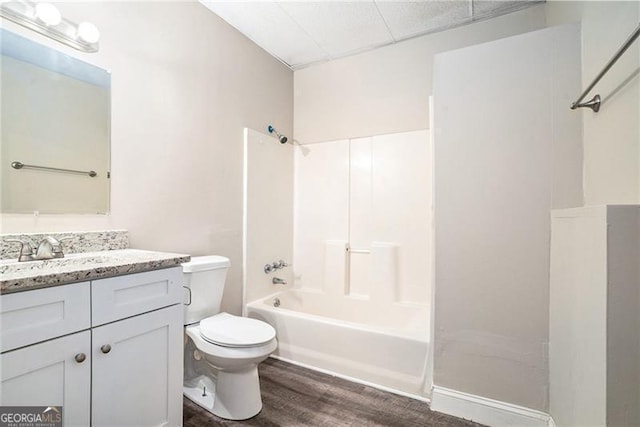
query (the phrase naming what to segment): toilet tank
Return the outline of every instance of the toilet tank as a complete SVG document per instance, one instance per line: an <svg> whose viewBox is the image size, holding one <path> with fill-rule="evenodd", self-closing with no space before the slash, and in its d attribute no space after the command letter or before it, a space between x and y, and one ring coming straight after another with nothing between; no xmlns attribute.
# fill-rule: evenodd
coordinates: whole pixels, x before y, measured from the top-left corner
<svg viewBox="0 0 640 427"><path fill-rule="evenodd" d="M192 257L190 262L182 264L184 279L185 292L184 301L184 324L186 325L198 322L203 319L220 312L221 301L223 293L226 276L230 265L229 259L221 256L202 256L198 257Z"/></svg>

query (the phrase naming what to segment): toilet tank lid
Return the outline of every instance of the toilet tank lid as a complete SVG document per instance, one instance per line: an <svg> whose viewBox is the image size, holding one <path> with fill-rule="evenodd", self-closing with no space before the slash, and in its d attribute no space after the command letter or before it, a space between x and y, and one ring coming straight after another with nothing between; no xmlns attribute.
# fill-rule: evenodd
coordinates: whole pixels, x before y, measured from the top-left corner
<svg viewBox="0 0 640 427"><path fill-rule="evenodd" d="M203 256L191 257L191 261L186 263L182 264L184 274L185 273L190 273L200 271L212 270L217 269L226 268L230 267L230 261L228 258L221 256L213 255L211 256Z"/></svg>

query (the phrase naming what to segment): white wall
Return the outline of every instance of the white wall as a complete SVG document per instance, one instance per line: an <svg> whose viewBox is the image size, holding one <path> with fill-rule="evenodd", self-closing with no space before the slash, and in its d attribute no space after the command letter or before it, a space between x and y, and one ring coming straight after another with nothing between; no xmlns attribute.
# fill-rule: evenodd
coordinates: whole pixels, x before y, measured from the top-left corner
<svg viewBox="0 0 640 427"><path fill-rule="evenodd" d="M580 118L565 106L580 84L579 27L575 25L542 30L444 53L437 56L434 65L435 191L436 233L435 348L434 385L544 411L548 404L548 382L547 359L549 288L549 210L555 207L580 206L582 202L581 169Z"/></svg>
<svg viewBox="0 0 640 427"><path fill-rule="evenodd" d="M111 214L107 216L79 215L1 215L2 232L58 231L121 228L130 230L131 247L189 253L194 255L217 254L228 256L232 263L222 308L239 314L241 306L243 127L262 129L272 122L282 133L292 135L292 72L201 5L194 2L82 2L78 3L56 3L63 15L77 22L86 20L95 23L101 31L100 52L96 54L80 53L3 20L3 27L93 64L112 71L112 193Z"/></svg>
<svg viewBox="0 0 640 427"><path fill-rule="evenodd" d="M294 147L290 144L280 144L275 137L250 129L245 129L244 230L244 302L251 302L292 286L293 282L293 266L277 270L270 274L265 274L264 265L282 260L289 264L293 264L293 153ZM273 285L272 280L273 276L287 280L287 285Z"/></svg>
<svg viewBox="0 0 640 427"><path fill-rule="evenodd" d="M349 57L299 70L294 73L295 89L294 93L295 111L294 136L301 144L408 131L429 128L428 98L432 91L432 74L433 56L437 53L542 28L545 24L544 9L543 5L530 8L489 20L417 38Z"/></svg>
<svg viewBox="0 0 640 427"><path fill-rule="evenodd" d="M632 46L599 83L586 99L590 99L594 94L599 93L603 99L600 112L594 113L588 109L578 110L583 117L585 201L587 205L625 203L639 203L640 196L640 39ZM564 1L550 0L546 4L547 25L554 25L573 22L582 22L582 86L574 98L578 97L591 82L640 22L640 1Z"/></svg>

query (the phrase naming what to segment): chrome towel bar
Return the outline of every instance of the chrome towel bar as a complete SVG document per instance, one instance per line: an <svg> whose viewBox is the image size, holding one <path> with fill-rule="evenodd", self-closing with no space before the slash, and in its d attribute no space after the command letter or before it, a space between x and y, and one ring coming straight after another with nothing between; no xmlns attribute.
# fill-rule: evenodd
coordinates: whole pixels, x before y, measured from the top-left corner
<svg viewBox="0 0 640 427"><path fill-rule="evenodd" d="M582 103L581 102L585 97L609 70L640 35L640 23L638 26L602 70L574 103L569 107L573 110L584 107L590 108L595 112L599 111L601 103L601 98L599 94L597 94L589 101Z"/></svg>
<svg viewBox="0 0 640 427"><path fill-rule="evenodd" d="M51 167L32 165L24 164L18 161L11 162L11 167L15 169L31 169L51 171L58 172L62 172L80 174L87 175L90 177L96 177L97 173L93 170L87 171L83 171L67 169Z"/></svg>

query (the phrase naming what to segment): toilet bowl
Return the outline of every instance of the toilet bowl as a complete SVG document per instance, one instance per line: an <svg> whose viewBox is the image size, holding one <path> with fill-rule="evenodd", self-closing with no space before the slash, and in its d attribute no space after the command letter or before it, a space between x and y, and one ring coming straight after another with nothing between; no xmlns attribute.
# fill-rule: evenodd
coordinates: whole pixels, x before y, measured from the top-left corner
<svg viewBox="0 0 640 427"><path fill-rule="evenodd" d="M183 390L186 397L210 412L222 418L233 420L242 420L250 418L258 414L262 407L257 365L267 358L277 347L275 328L265 322L219 312L221 289L212 290L211 287L223 285L229 263L228 259L221 257L193 257L190 263L182 264L185 275L185 287L188 291L185 309L185 333L184 378ZM198 292L200 287L204 287L204 292ZM201 301L201 297L208 297L206 301Z"/></svg>

